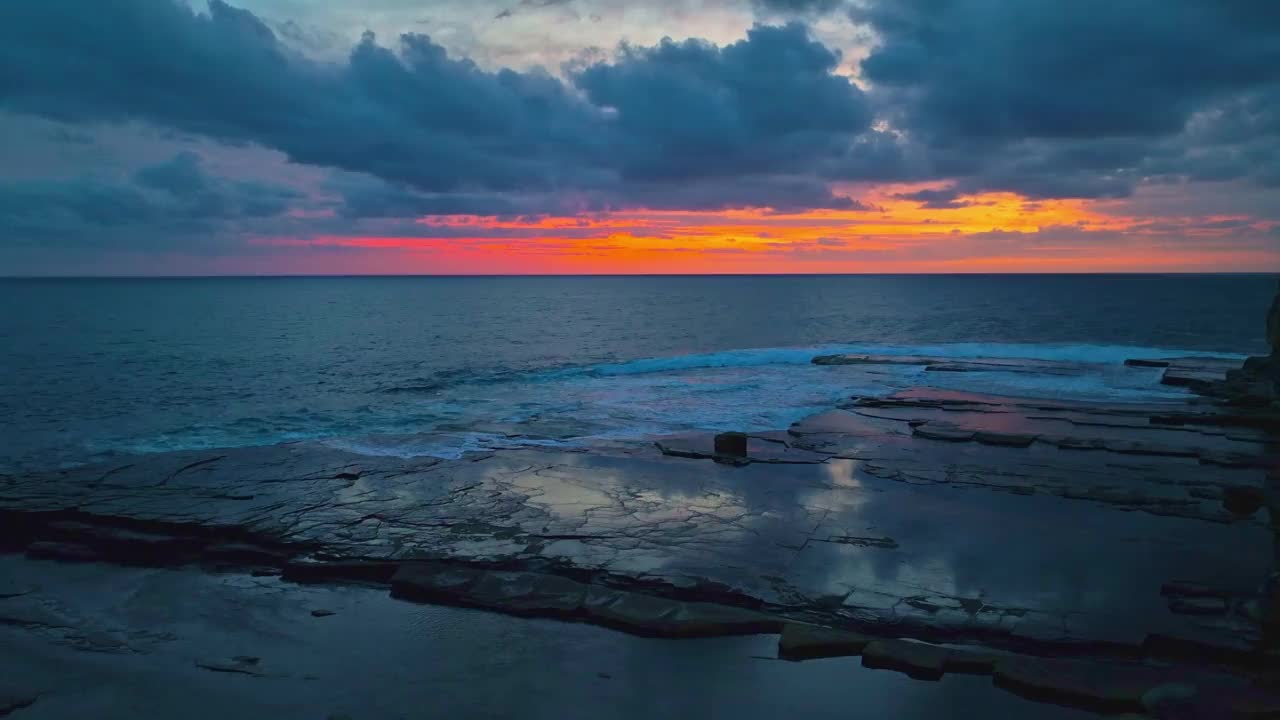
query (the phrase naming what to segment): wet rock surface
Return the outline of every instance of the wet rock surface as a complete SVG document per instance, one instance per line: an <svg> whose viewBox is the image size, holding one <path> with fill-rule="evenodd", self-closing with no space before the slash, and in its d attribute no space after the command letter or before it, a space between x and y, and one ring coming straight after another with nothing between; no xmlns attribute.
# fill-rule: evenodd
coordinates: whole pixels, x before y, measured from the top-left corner
<svg viewBox="0 0 1280 720"><path fill-rule="evenodd" d="M1173 677L1215 678L1226 666L1235 678L1277 664L1259 629L1237 611L1268 570L1271 536L1263 491L1270 450L1265 416L1192 399L1145 405L1094 403L917 389L882 397L858 398L778 432L735 436L732 449L711 434L659 439L655 445L614 443L576 451L521 447L452 459L359 456L309 441L268 447L159 454L64 471L0 478L0 544L35 558L141 566L237 567L292 582L370 584L389 588L396 598L603 625L641 636L700 637L782 632L778 655L793 659L861 654L863 664L932 679L950 673L990 674L1009 689L1109 711L1141 711L1141 695ZM107 640L75 637L55 609L0 591L0 621L89 644ZM205 670L253 675L259 667L231 658L202 661ZM1127 672L1101 691L1084 691L1119 662ZM935 371L1009 371L1010 360ZM1178 372L1218 372L1187 359ZM1065 365L1051 372L1085 372Z"/></svg>
<svg viewBox="0 0 1280 720"><path fill-rule="evenodd" d="M781 632L778 650L779 657L794 660L860 655L872 638L859 633L799 623L786 623Z"/></svg>
<svg viewBox="0 0 1280 720"><path fill-rule="evenodd" d="M1006 658L996 663L994 673L995 682L1001 686L1027 696L1076 705L1103 712L1140 712L1144 710L1143 697L1154 689L1166 684L1170 678L1167 672L1143 665L1115 663L1108 665L1067 660L1051 660L1036 658Z"/></svg>
<svg viewBox="0 0 1280 720"><path fill-rule="evenodd" d="M661 717L766 720L781 717L848 717L852 707L869 717L955 718L972 716L1081 720L1083 712L1031 702L993 687L990 678L947 674L940 682L918 683L902 673L864 669L858 656L799 663L777 661L777 635L675 640L637 637L585 624L525 618L470 609L398 601L379 588L346 584L301 584L234 571L208 573L199 568L160 568L33 560L0 554L0 576L43 585L34 601L57 610L63 624L81 634L104 633L125 641L113 650L92 649L21 626L0 622L0 695L12 694L35 703L11 711L16 720L127 720L135 718L352 718L368 720L415 717L564 719ZM318 622L306 610L315 607L333 608L335 615Z"/></svg>
<svg viewBox="0 0 1280 720"><path fill-rule="evenodd" d="M773 633L781 630L782 623L778 618L748 609L712 603L686 602L578 582L562 576L543 573L492 570L456 565L411 562L402 565L390 583L393 596L412 600L477 607L526 616L587 621L637 634L665 637L708 637Z"/></svg>
<svg viewBox="0 0 1280 720"><path fill-rule="evenodd" d="M939 680L944 675L948 649L906 640L875 640L867 645L862 654L863 665L867 667L897 670L917 679L932 680Z"/></svg>

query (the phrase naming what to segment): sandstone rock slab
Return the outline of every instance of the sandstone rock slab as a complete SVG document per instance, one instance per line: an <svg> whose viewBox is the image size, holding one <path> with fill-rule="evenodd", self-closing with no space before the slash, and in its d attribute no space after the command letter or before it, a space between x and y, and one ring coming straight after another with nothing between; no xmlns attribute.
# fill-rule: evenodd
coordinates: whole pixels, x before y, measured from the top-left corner
<svg viewBox="0 0 1280 720"><path fill-rule="evenodd" d="M855 656L861 654L872 638L855 632L799 623L787 623L783 627L779 642L779 658L795 660L844 656Z"/></svg>

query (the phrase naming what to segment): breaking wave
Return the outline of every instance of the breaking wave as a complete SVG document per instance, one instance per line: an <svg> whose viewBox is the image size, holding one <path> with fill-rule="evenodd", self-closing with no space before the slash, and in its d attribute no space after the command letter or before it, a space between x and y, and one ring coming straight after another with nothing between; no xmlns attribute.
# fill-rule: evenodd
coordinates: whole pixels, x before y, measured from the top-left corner
<svg viewBox="0 0 1280 720"><path fill-rule="evenodd" d="M847 344L794 348L760 348L640 359L618 363L593 365L579 371L602 376L614 376L715 368L809 364L815 356L833 354L860 354L894 356L925 356L935 358L970 359L984 358L1023 359L1100 364L1115 364L1131 358L1214 357L1245 357L1226 354L1134 346L1073 344L1067 345L963 343L925 345Z"/></svg>

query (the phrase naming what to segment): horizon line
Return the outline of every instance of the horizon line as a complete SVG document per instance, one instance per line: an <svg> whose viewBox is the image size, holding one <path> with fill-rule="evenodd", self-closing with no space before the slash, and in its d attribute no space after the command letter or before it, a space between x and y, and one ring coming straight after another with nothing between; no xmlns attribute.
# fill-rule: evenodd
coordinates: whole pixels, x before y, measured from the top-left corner
<svg viewBox="0 0 1280 720"><path fill-rule="evenodd" d="M169 280L192 279L296 279L443 278L559 278L752 277L958 277L1007 276L1011 277L1132 276L1162 277L1173 276L1227 276L1256 277L1280 275L1278 271L1086 271L1032 272L881 272L715 273L438 273L361 273L205 274L140 275L117 274L43 275L0 275L0 281L27 280Z"/></svg>

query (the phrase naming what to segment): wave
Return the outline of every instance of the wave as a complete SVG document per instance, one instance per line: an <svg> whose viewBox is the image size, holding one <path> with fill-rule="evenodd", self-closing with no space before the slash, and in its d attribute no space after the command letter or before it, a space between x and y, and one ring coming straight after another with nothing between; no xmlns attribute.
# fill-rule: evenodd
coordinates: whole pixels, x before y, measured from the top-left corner
<svg viewBox="0 0 1280 720"><path fill-rule="evenodd" d="M1159 384L1160 369L1128 368L1122 362L1129 358L1218 357L1244 358L1240 355L1127 345L974 343L913 344L849 343L793 347L756 348L527 370L491 368L408 375L370 389L377 393L404 394L337 410L287 412L189 426L142 438L116 438L101 449L136 452L312 440L366 455L458 457L467 452L530 445L569 447L602 440L633 440L678 432L780 429L801 418L833 407L853 396L878 396L918 385L1003 395L1131 402L1181 401L1186 390ZM839 353L957 359L997 358L1079 364L1079 373L1019 371L927 372L921 364L825 366L811 364L815 356Z"/></svg>
<svg viewBox="0 0 1280 720"><path fill-rule="evenodd" d="M453 387L466 384L493 384L519 378L520 373L500 367L495 369L481 370L464 369L442 370L425 377L408 378L380 384L373 388L375 393L391 395L434 395Z"/></svg>
<svg viewBox="0 0 1280 720"><path fill-rule="evenodd" d="M505 436L491 433L465 433L430 432L398 435L339 436L320 439L321 444L341 450L367 456L386 456L406 458L423 457L434 457L444 459L458 459L471 452L483 452L506 448L531 447L573 447L572 442L543 438Z"/></svg>
<svg viewBox="0 0 1280 720"><path fill-rule="evenodd" d="M805 347L748 349L640 359L618 363L602 364L554 373L563 376L566 372L608 376L633 375L701 369L809 364L815 356L833 354L861 354L891 356L925 356L935 358L973 359L984 358L1028 359L1096 364L1117 364L1131 358L1220 357L1244 359L1245 355L1123 345L975 343L945 343L928 345L848 344Z"/></svg>
<svg viewBox="0 0 1280 720"><path fill-rule="evenodd" d="M445 370L426 377L409 378L376 386L375 393L394 395L436 395L460 385L485 385L512 382L551 382L583 377L610 377L670 373L700 369L743 368L810 364L815 356L837 354L862 354L892 357L917 356L940 359L1025 359L1105 365L1122 363L1129 358L1220 357L1244 360L1245 355L1141 346L1082 344L956 343L901 345L877 343L856 343L790 347L753 348L634 359L620 362L557 367L533 371L521 371L501 367L483 370Z"/></svg>

